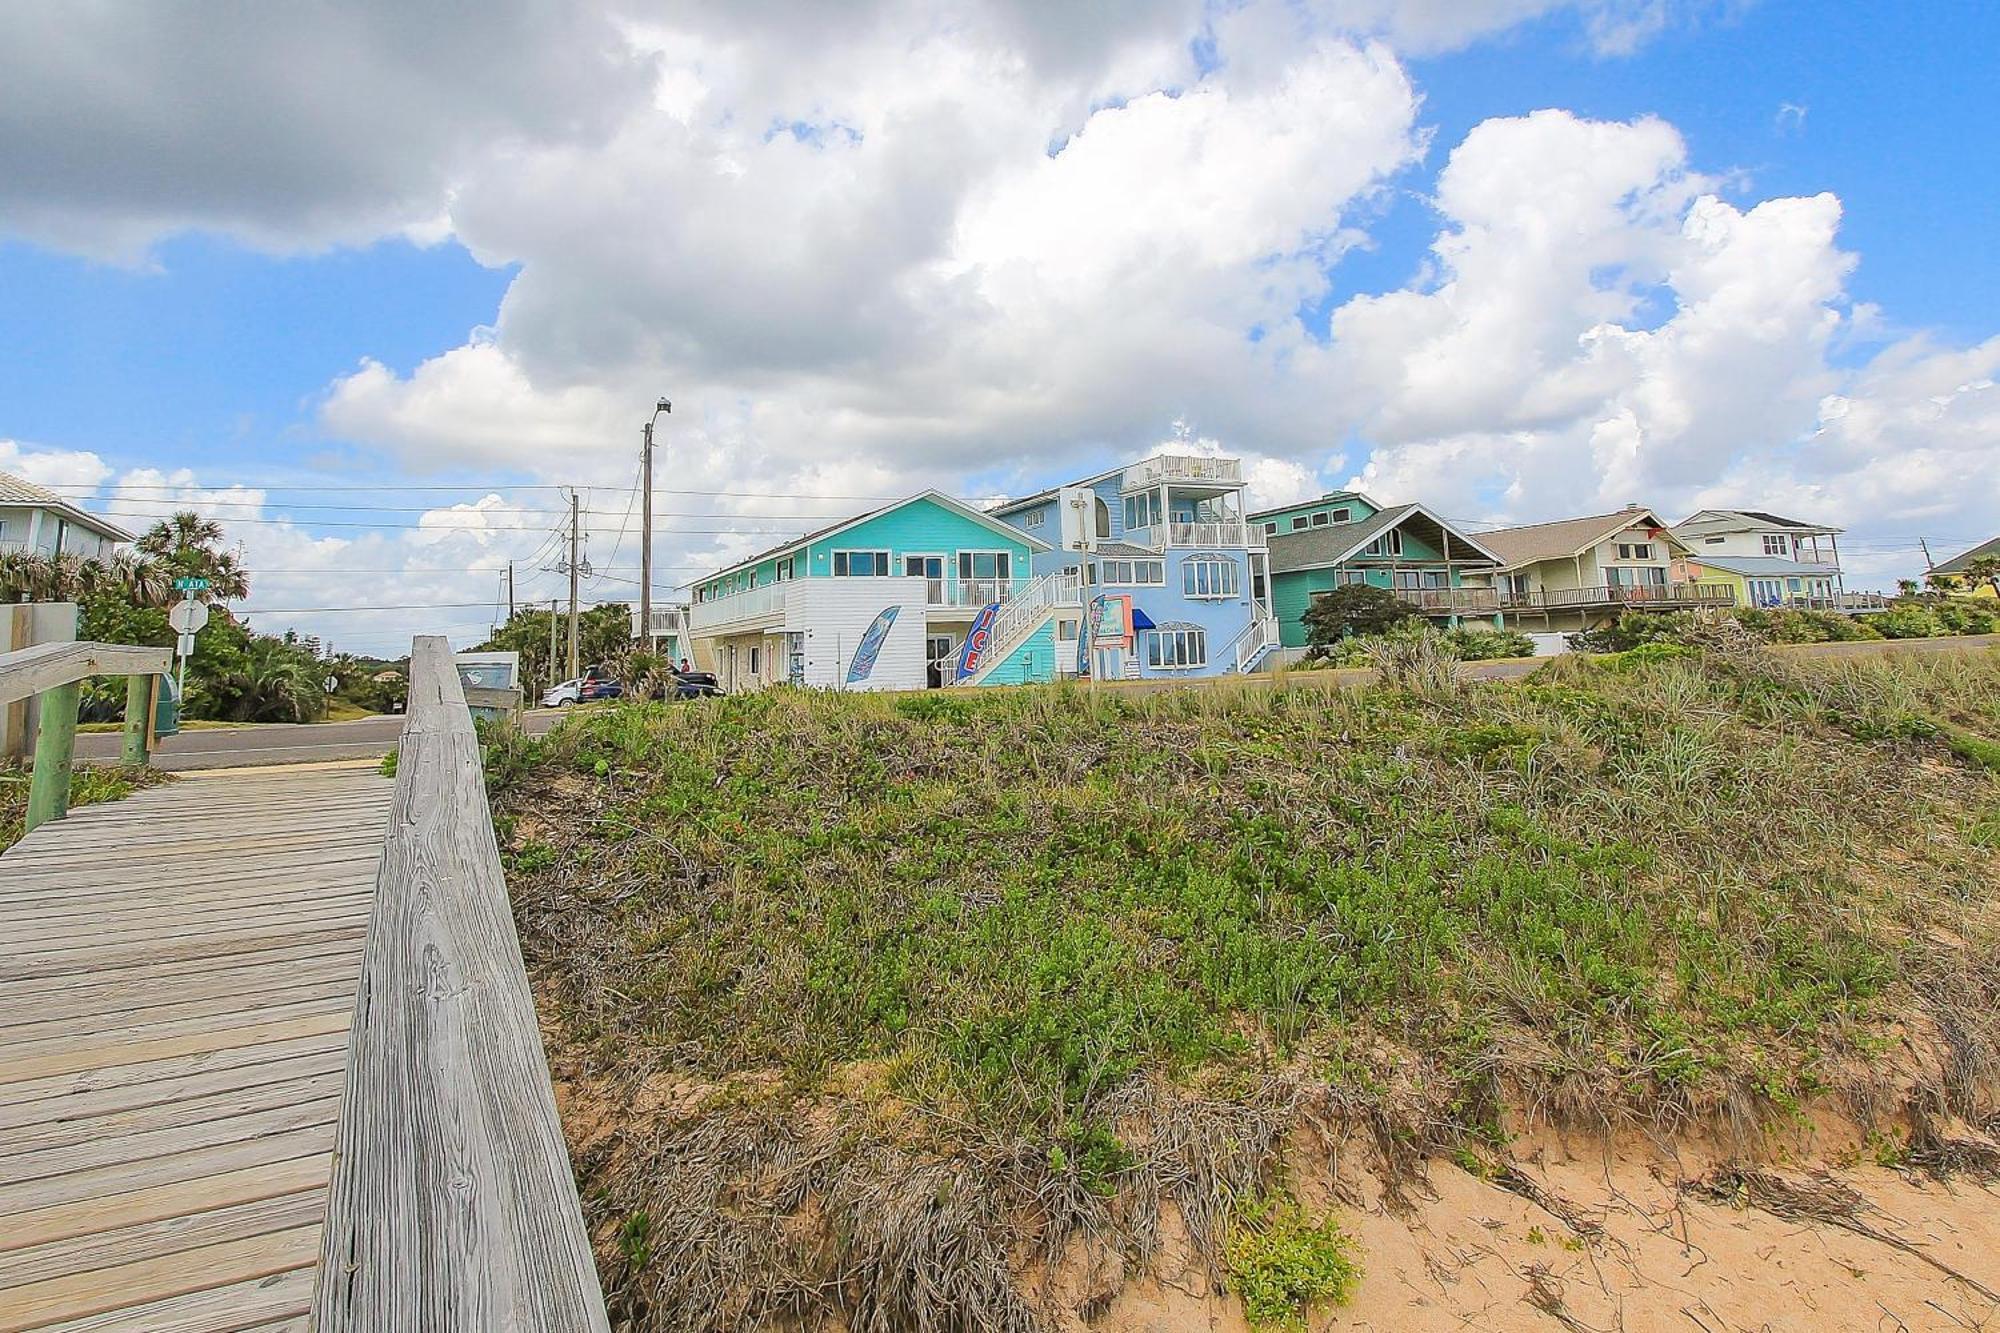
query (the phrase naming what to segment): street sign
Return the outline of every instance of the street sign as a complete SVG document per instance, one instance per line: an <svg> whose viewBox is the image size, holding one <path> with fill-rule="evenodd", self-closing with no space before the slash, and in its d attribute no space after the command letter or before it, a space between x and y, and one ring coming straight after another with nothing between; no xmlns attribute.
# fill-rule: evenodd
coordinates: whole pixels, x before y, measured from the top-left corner
<svg viewBox="0 0 2000 1333"><path fill-rule="evenodd" d="M330 694L336 693L340 685L337 676L332 675L327 675L323 681L323 692Z"/></svg>
<svg viewBox="0 0 2000 1333"><path fill-rule="evenodd" d="M191 655L194 648L195 639L193 633L183 633L178 636L176 651L177 655L184 660Z"/></svg>
<svg viewBox="0 0 2000 1333"><path fill-rule="evenodd" d="M192 635L200 630L207 624L210 614L208 606L204 603L184 600L169 606L168 615L170 626L183 635Z"/></svg>
<svg viewBox="0 0 2000 1333"><path fill-rule="evenodd" d="M210 580L204 577L192 576L178 576L173 581L173 587L179 592L196 592L207 591L211 585Z"/></svg>

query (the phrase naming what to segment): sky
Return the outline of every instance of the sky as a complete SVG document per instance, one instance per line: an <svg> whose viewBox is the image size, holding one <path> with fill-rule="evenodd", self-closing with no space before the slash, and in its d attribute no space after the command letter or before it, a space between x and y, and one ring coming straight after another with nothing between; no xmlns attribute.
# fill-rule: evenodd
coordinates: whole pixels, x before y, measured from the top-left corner
<svg viewBox="0 0 2000 1333"><path fill-rule="evenodd" d="M128 522L192 505L220 518L252 569L254 626L316 633L337 649L397 655L419 631L474 643L494 619L510 561L522 602L566 593L557 535L578 492L593 602L636 598L639 542L631 503L641 427L661 395L656 596L752 548L931 485L972 498L1023 492L1166 448L1243 457L1260 504L1350 485L1481 527L1648 505L1675 519L1707 505L1751 506L1842 525L1849 588L1879 587L2000 530L2000 160L1979 145L2000 112L2000 6L1731 0L1107 0L1102 3L498 0L478 6L0 1L0 464Z"/></svg>

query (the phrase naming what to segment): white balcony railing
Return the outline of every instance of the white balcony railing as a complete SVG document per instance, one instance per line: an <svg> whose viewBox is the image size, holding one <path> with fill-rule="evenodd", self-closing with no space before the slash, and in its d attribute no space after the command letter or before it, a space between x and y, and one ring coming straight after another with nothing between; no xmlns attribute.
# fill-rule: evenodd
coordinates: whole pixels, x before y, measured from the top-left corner
<svg viewBox="0 0 2000 1333"><path fill-rule="evenodd" d="M680 635L684 632L683 609L676 606L660 607L651 607L652 635L657 638ZM632 636L636 639L645 638L645 631L641 624L639 610L635 602L631 609Z"/></svg>
<svg viewBox="0 0 2000 1333"><path fill-rule="evenodd" d="M693 603L688 610L688 622L691 632L712 631L733 625L780 617L785 613L787 583L779 583L718 598Z"/></svg>
<svg viewBox="0 0 2000 1333"><path fill-rule="evenodd" d="M1261 527L1236 520L1183 522L1177 521L1125 530L1124 540L1131 544L1159 550L1169 546L1181 547L1262 548L1265 544Z"/></svg>
<svg viewBox="0 0 2000 1333"><path fill-rule="evenodd" d="M1251 622L1233 641L1233 670L1239 674L1248 672L1266 650L1279 642L1281 625L1275 616L1259 614Z"/></svg>
<svg viewBox="0 0 2000 1333"><path fill-rule="evenodd" d="M969 608L976 609L994 602L1007 603L1028 581L1021 578L999 579L940 579L928 579L927 602L933 607Z"/></svg>
<svg viewBox="0 0 2000 1333"><path fill-rule="evenodd" d="M1127 492L1147 489L1164 484L1183 484L1225 486L1241 485L1243 480L1240 459L1163 455L1144 460L1124 470L1120 490Z"/></svg>

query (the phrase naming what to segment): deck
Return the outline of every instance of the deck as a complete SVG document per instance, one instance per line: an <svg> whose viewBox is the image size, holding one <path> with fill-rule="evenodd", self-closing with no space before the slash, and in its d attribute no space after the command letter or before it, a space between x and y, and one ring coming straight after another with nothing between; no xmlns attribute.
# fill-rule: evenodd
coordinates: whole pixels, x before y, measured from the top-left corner
<svg viewBox="0 0 2000 1333"><path fill-rule="evenodd" d="M202 772L115 803L80 808L0 855L0 1333L31 1329L222 1333L304 1327L313 1294L354 1001L393 787L370 763Z"/></svg>

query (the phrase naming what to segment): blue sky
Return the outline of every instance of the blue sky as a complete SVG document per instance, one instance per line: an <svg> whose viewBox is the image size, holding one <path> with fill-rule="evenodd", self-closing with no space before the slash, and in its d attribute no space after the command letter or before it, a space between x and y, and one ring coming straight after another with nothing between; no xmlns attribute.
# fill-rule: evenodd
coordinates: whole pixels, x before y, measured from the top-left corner
<svg viewBox="0 0 2000 1333"><path fill-rule="evenodd" d="M1090 216L1100 247L1181 245L1188 281L1122 308L1131 287L1105 287L1091 346L1116 353L1102 370L1019 394L1020 364L978 341L1017 322L1028 351L1049 341L987 285L985 314L917 336L948 304L872 306L957 247L995 194L1088 185L997 156L955 182L932 166L902 174L897 98L948 100L917 71L885 94L901 52L853 37L854 82L798 66L777 30L759 33L771 66L699 89L701 115L659 114L717 63L666 64L654 105L608 92L592 114L541 115L541 103L599 96L561 71L520 91L528 150L502 173L480 156L492 128L438 129L433 159L379 164L325 105L273 116L273 129L363 181L341 197L293 199L295 179L219 178L213 198L135 199L90 174L118 125L87 145L17 143L27 183L0 197L0 436L20 459L95 454L111 477L141 468L271 491L223 517L295 518L287 538L355 538L367 512L293 509L313 483L460 486L379 499L390 544L423 506L499 493L493 505L544 508L550 496L507 489L516 483L587 483L610 514L650 385L674 389L687 490L761 492L770 503L694 500L673 560L691 569L768 538L773 513L838 511L802 497L868 495L926 484L1016 486L1052 481L1180 432L1264 462L1269 485L1302 490L1367 477L1392 492L1448 485L1439 461L1511 431L1523 442L1544 424L1469 404L1449 423L1409 427L1421 403L1348 409L1370 348L1343 348L1309 379L1277 352L1249 369L1278 379L1242 399L1186 370L1191 345L1126 346L1156 320L1201 321L1240 302L1216 234L1153 236ZM2000 303L2000 170L1978 139L2000 111L1990 65L2000 14L1986 5L1681 4L1628 54L1600 50L1591 25L1614 0L1551 1L1553 13L1441 43L1385 23L1347 39L1389 42L1392 78L1357 70L1312 86L1315 96L1370 98L1363 115L1430 142L1414 164L1362 131L1327 131L1319 156L1212 189L1218 216L1241 189L1325 190L1318 221L1302 210L1300 239L1331 218L1367 234L1298 305L1309 341L1326 342L1328 317L1358 295L1435 292L1430 247L1459 223L1433 206L1439 170L1479 125L1556 107L1582 123L1661 118L1680 134L1686 163L1737 209L1831 191L1842 204L1836 247L1859 264L1804 308L1835 311L1841 332L1785 363L1794 412L1770 429L1768 460L1754 439L1715 446L1718 469L1774 506L1835 495L1799 461L1801 442L1827 438L1824 389L1873 405L1846 423L1907 417L1884 397L1956 378L1977 385ZM1235 6L1189 18L1181 47L1206 59L1150 85L1092 45L1164 35L1085 33L1018 96L1029 111L965 99L959 114L1006 119L1064 105L1075 68L1102 57L1100 113L1069 125L1077 144L1136 145L1175 115L1268 116L1246 42L1222 24ZM1547 460L1621 418L1657 373L1638 369L1630 386L1521 448L1523 464L1464 482L1457 504L1499 521L1545 517L1590 503L1535 480L1574 471ZM1984 494L1937 501L1892 487L1878 505L1843 490L1858 549L1907 566L1915 535L1978 540L1996 522ZM797 225L763 235L718 191L730 174L772 184L762 213L797 208ZM1869 477L1915 441L1876 432L1821 455ZM1663 279L1618 318L1626 330L1655 331L1680 308ZM1215 110L1147 104L1145 88L1185 86L1210 64ZM777 123L766 103L787 123L857 126L848 133L731 139L732 124ZM1976 451L1991 396L1963 406L1949 448ZM1007 401L989 420L949 395L918 404L941 379L962 384L969 402ZM1924 347L1971 358L1898 371ZM303 580L280 600L334 599ZM927 365L937 346L966 349L963 361ZM522 165L549 173L532 190L514 179ZM1076 257L1060 249L1040 261L1052 274ZM1528 162L1555 182L1573 164ZM1667 510L1697 497L1662 485ZM1422 99L1411 122L1397 80ZM745 35L690 30L688 44ZM789 206L782 172L805 181Z"/></svg>

